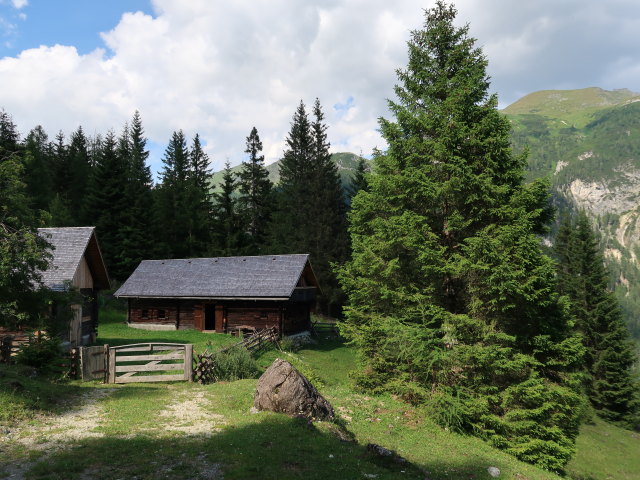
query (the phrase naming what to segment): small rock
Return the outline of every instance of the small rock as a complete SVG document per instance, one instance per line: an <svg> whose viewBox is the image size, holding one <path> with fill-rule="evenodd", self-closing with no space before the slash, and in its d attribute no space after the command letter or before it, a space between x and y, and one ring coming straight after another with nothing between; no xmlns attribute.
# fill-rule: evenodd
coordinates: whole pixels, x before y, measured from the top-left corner
<svg viewBox="0 0 640 480"><path fill-rule="evenodd" d="M491 477L496 477L500 476L501 472L497 467L495 467L491 466L493 467L488 467L487 472L488 470L489 475L493 476Z"/></svg>

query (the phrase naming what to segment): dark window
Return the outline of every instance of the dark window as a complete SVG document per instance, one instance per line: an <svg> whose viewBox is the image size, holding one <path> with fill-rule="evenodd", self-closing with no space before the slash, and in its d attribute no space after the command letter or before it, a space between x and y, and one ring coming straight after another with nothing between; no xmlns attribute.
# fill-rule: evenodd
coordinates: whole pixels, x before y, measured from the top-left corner
<svg viewBox="0 0 640 480"><path fill-rule="evenodd" d="M165 319L166 317L165 310L158 310L158 319Z"/></svg>
<svg viewBox="0 0 640 480"><path fill-rule="evenodd" d="M148 310L144 309L145 310L142 310L141 314L141 318L146 319L148 319Z"/></svg>

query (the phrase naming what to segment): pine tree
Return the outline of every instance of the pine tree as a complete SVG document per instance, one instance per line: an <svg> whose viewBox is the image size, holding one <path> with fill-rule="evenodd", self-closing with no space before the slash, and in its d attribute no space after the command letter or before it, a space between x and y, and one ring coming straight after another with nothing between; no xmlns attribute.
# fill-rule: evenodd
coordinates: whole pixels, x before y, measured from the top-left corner
<svg viewBox="0 0 640 480"><path fill-rule="evenodd" d="M599 415L608 420L630 424L637 419L638 407L635 399L639 387L633 381L631 369L636 359L628 331L623 321L621 311L615 295L607 287L609 275L604 266L604 260L600 252L597 240L585 212L580 212L574 222L565 215L557 234L554 247L558 260L558 283L560 292L568 296L571 302L571 310L576 320L576 328L581 333L586 352L585 357L586 389L588 397Z"/></svg>
<svg viewBox="0 0 640 480"><path fill-rule="evenodd" d="M313 121L309 120L303 101L299 106L294 115L287 143L288 147L280 164L280 182L277 198L277 209L272 222L272 249L278 253L309 253L314 269L323 292L319 306L324 313L339 314L344 299L331 265L343 262L347 254L346 217L345 197L336 165L331 159L321 104L316 98L313 110Z"/></svg>
<svg viewBox="0 0 640 480"><path fill-rule="evenodd" d="M389 150L374 154L375 170L369 177L369 189L360 191L354 198L350 218L352 258L339 273L349 300L343 332L356 345L364 365L358 380L366 388L391 391L427 405L438 422L458 430L472 432L521 459L551 470L561 471L573 452L582 401L574 371L583 359L579 337L572 335L565 307L555 292L554 263L542 254L537 233L542 232L551 217L546 184L537 182L529 186L522 185L526 158L511 154L508 121L497 110L497 97L488 94L487 61L464 27L453 26L456 10L439 0L426 14L424 28L411 33L408 69L398 71L397 101L388 103L396 120L379 120Z"/></svg>
<svg viewBox="0 0 640 480"><path fill-rule="evenodd" d="M53 147L49 142L47 134L41 126L37 126L31 130L24 141L25 153L25 179L27 186L27 192L33 203L33 208L40 210L47 210L49 205L53 199L52 163L53 151Z"/></svg>
<svg viewBox="0 0 640 480"><path fill-rule="evenodd" d="M128 155L126 159L127 169L127 181L124 191L128 207L122 219L121 231L122 235L122 272L127 276L137 267L141 260L154 257L155 249L152 239L154 235L154 205L152 193L153 182L150 168L147 164L149 153L146 149L146 140L140 114L137 110L133 116L130 129L125 129L119 143L121 144L128 143Z"/></svg>
<svg viewBox="0 0 640 480"><path fill-rule="evenodd" d="M195 134L189 154L188 182L185 202L186 206L185 214L188 218L187 246L189 257L197 257L205 255L210 247L211 235L211 198L209 182L211 177L209 157L202 148L199 135Z"/></svg>
<svg viewBox="0 0 640 480"><path fill-rule="evenodd" d="M254 126L246 140L246 147L245 151L249 156L248 162L243 162L241 170L238 175L238 188L239 192L238 205L238 212L247 235L247 246L246 253L250 255L257 255L265 251L273 199L273 185L269 178L269 173L264 165L264 157L261 153L263 148L257 129Z"/></svg>
<svg viewBox="0 0 640 480"><path fill-rule="evenodd" d="M232 256L242 254L245 246L245 240L240 217L238 213L237 199L235 198L235 194L237 183L229 162L226 162L222 181L220 185L221 190L213 194L213 254L220 256Z"/></svg>
<svg viewBox="0 0 640 480"><path fill-rule="evenodd" d="M110 130L105 138L91 176L90 187L84 202L86 206L85 214L96 227L103 255L110 275L118 279L125 279L128 272L123 264L122 251L122 220L129 206L127 199L123 193L127 182L127 167L124 153L114 133Z"/></svg>
<svg viewBox="0 0 640 480"><path fill-rule="evenodd" d="M353 198L361 189L365 191L368 189L367 174L369 171L365 159L361 156L358 160L353 176L349 185L348 190L349 201L352 202Z"/></svg>
<svg viewBox="0 0 640 480"><path fill-rule="evenodd" d="M84 200L87 193L89 183L91 176L91 163L89 153L89 142L81 126L70 136L70 143L66 151L68 164L66 168L70 170L67 174L68 184L59 186L64 194L66 193L68 197L68 208L74 220L75 225L84 225L91 222L92 219L84 216Z"/></svg>

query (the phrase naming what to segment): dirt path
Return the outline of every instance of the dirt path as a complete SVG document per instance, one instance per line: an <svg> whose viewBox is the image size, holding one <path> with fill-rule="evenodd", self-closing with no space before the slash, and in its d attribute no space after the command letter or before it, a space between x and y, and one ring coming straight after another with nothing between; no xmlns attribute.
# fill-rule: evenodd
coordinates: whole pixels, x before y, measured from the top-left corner
<svg viewBox="0 0 640 480"><path fill-rule="evenodd" d="M114 389L96 388L83 393L79 400L79 406L56 416L46 416L38 417L36 422L14 428L0 438L0 449L5 450L12 447L24 447L29 451L47 452L45 456L66 448L68 443L88 438L103 437L102 433L93 430L100 425L103 414L100 401L112 393ZM32 466L31 462L14 461L2 466L9 474L8 479L15 480L22 480L26 471Z"/></svg>
<svg viewBox="0 0 640 480"><path fill-rule="evenodd" d="M182 432L189 435L210 436L222 430L221 426L225 425L224 416L213 413L205 408L210 406L211 402L207 399L203 391L196 391L194 392L185 392L180 396L164 410L160 414L163 419L163 430L175 432Z"/></svg>

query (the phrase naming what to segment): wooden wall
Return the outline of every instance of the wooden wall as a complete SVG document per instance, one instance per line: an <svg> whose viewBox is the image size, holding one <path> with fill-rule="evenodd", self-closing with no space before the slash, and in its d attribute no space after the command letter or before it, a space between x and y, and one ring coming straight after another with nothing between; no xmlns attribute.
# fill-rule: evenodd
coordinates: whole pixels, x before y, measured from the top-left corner
<svg viewBox="0 0 640 480"><path fill-rule="evenodd" d="M243 326L247 326L259 329L274 327L286 334L299 332L310 328L310 305L306 303L276 302L246 300L242 301L208 301L153 299L129 299L129 322L168 325L174 325L179 329L192 329L205 330L205 308L207 304L215 305L215 325L218 332L231 332ZM165 318L160 318L158 314L160 310L164 310ZM145 319L142 314L145 310L147 314Z"/></svg>

